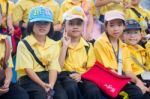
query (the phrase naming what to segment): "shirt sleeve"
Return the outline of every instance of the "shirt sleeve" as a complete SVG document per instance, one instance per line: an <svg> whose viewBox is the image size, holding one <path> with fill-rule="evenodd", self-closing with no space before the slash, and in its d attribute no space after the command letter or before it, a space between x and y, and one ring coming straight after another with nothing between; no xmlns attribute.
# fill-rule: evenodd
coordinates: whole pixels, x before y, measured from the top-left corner
<svg viewBox="0 0 150 99"><path fill-rule="evenodd" d="M47 68L50 70L57 70L59 73L61 70L61 68L58 60L59 56L59 46L57 44L55 52L54 51L53 55L50 66Z"/></svg>
<svg viewBox="0 0 150 99"><path fill-rule="evenodd" d="M16 63L16 70L25 69L25 68L29 68L33 69L33 60L30 54L30 53L22 41L20 42L19 42L17 50Z"/></svg>

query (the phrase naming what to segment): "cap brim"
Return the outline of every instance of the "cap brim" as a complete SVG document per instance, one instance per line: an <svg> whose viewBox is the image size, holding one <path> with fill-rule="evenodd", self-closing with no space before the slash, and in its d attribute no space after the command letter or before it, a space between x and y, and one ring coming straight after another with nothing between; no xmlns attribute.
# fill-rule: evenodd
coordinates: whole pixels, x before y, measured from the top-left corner
<svg viewBox="0 0 150 99"><path fill-rule="evenodd" d="M141 28L129 27L131 28L126 28L125 31L128 30L132 30L133 29L137 30L141 30Z"/></svg>
<svg viewBox="0 0 150 99"><path fill-rule="evenodd" d="M123 17L108 17L110 18L106 18L105 21L109 21L117 19L121 19L121 20L125 21L125 18Z"/></svg>
<svg viewBox="0 0 150 99"><path fill-rule="evenodd" d="M82 16L74 15L72 16L66 17L65 20L71 20L76 19L80 19L84 21L84 18Z"/></svg>
<svg viewBox="0 0 150 99"><path fill-rule="evenodd" d="M42 19L40 18L35 18L37 19L33 19L28 22L30 22L43 21L49 22L53 22L53 20Z"/></svg>

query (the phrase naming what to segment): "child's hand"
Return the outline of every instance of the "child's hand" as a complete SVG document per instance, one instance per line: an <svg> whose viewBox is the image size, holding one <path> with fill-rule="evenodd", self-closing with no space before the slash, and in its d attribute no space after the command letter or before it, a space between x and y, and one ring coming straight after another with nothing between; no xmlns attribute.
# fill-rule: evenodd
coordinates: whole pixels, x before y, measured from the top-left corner
<svg viewBox="0 0 150 99"><path fill-rule="evenodd" d="M43 83L43 85L42 86L45 91L46 92L47 92L51 89L51 85L47 83Z"/></svg>
<svg viewBox="0 0 150 99"><path fill-rule="evenodd" d="M73 74L68 75L77 82L80 82L81 80L81 74L77 73L73 73Z"/></svg>
<svg viewBox="0 0 150 99"><path fill-rule="evenodd" d="M14 33L14 27L12 26L10 27L9 28L9 32L12 36Z"/></svg>
<svg viewBox="0 0 150 99"><path fill-rule="evenodd" d="M9 88L4 89L6 88L0 88L0 96L8 92L9 90Z"/></svg>
<svg viewBox="0 0 150 99"><path fill-rule="evenodd" d="M4 85L1 87L4 89L8 89L11 81L6 79L5 78Z"/></svg>
<svg viewBox="0 0 150 99"><path fill-rule="evenodd" d="M64 32L63 43L64 46L68 47L71 41L71 39L67 34L67 32Z"/></svg>
<svg viewBox="0 0 150 99"><path fill-rule="evenodd" d="M143 82L139 81L136 83L136 87L137 85L141 90L143 93L143 94L147 92L150 92L149 88L146 87Z"/></svg>

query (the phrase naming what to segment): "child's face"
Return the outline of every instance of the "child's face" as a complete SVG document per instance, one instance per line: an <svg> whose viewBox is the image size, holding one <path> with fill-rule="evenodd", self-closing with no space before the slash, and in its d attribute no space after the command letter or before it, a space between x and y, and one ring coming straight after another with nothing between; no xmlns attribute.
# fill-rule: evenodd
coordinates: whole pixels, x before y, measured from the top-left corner
<svg viewBox="0 0 150 99"><path fill-rule="evenodd" d="M124 32L125 39L126 43L130 45L134 45L138 44L138 43L141 39L141 35L140 30L131 29L133 30L128 30Z"/></svg>
<svg viewBox="0 0 150 99"><path fill-rule="evenodd" d="M43 22L45 21L41 22L43 21L37 21L39 22L35 22L33 27L33 31L34 35L43 36L45 36L49 33L51 24L48 22Z"/></svg>
<svg viewBox="0 0 150 99"><path fill-rule="evenodd" d="M117 19L109 21L108 22L106 25L106 30L109 36L117 39L122 35L124 28L124 24L122 20L120 19Z"/></svg>
<svg viewBox="0 0 150 99"><path fill-rule="evenodd" d="M131 4L134 6L139 5L140 1L141 0L131 0Z"/></svg>
<svg viewBox="0 0 150 99"><path fill-rule="evenodd" d="M79 19L72 19L74 20L66 21L65 24L65 31L67 32L68 36L75 38L80 37L82 33L83 29L83 20Z"/></svg>

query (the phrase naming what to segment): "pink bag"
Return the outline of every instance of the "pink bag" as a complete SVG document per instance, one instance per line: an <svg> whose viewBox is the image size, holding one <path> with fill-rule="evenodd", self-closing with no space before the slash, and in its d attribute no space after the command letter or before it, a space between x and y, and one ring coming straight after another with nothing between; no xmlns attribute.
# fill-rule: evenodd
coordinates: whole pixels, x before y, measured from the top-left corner
<svg viewBox="0 0 150 99"><path fill-rule="evenodd" d="M82 75L82 78L93 82L105 93L109 96L113 98L116 98L117 97L119 93L122 89L130 80L130 78L125 76L121 76L113 72L109 69L104 67L103 65L98 62L96 62L94 66L92 68Z"/></svg>

